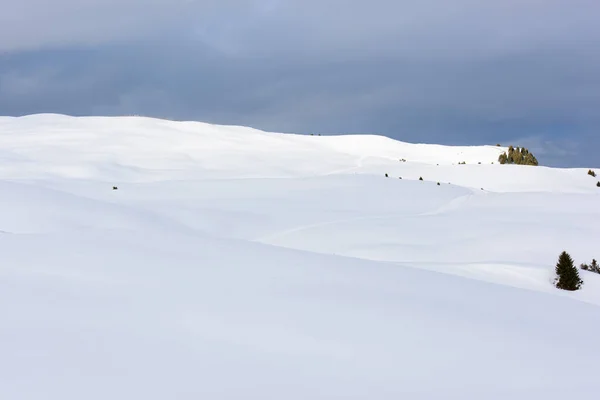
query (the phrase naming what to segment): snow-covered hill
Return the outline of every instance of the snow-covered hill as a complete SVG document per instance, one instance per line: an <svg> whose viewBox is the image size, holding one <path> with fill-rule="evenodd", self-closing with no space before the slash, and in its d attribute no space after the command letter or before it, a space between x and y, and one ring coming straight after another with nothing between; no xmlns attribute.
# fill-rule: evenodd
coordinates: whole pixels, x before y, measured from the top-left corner
<svg viewBox="0 0 600 400"><path fill-rule="evenodd" d="M320 136L269 133L247 128L140 118L78 118L45 114L18 118L0 117L0 320L0 399L303 399L507 399L596 399L600 384L586 372L597 370L600 323L600 276L583 271L584 289L571 294L552 287L553 268L559 253L567 249L578 264L599 257L600 188L586 170L500 165L495 161L505 148L493 146L455 147L405 143L374 135Z"/></svg>
<svg viewBox="0 0 600 400"><path fill-rule="evenodd" d="M500 166L497 162L498 156L507 148L494 146L448 146L406 143L375 135L318 136L271 133L243 127L219 126L196 122L178 122L139 117L95 117L75 118L61 115L42 114L23 117L0 117L0 162L0 178L57 178L99 180L109 182L150 182L174 180L307 177L348 174L374 174L406 179L448 183L480 189L505 192L526 191L549 191L565 193L597 193L595 184L583 169L532 168L508 165Z"/></svg>

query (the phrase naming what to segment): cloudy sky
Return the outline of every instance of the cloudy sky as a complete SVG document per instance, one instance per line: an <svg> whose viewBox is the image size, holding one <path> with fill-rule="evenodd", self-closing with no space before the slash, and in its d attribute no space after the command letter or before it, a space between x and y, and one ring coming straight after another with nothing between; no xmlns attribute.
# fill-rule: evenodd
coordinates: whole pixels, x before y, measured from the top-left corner
<svg viewBox="0 0 600 400"><path fill-rule="evenodd" d="M174 119L187 119L226 124L240 124L273 131L305 133L377 133L411 142L454 144L511 144L528 146L545 165L600 167L600 0L159 0L0 0L0 115L20 115L43 112L53 112L74 115L114 115L137 114Z"/></svg>

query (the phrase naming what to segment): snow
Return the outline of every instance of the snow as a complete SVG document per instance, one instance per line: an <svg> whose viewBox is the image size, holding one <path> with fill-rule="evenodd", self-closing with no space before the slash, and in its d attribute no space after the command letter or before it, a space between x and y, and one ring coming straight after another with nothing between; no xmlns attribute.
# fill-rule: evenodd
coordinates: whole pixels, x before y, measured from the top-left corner
<svg viewBox="0 0 600 400"><path fill-rule="evenodd" d="M484 146L459 147L405 143L374 135L318 136L271 133L248 128L132 117L73 117L43 114L23 117L0 117L0 320L0 398L5 399L319 399L528 399L596 398L600 385L588 372L598 369L600 320L600 275L581 271L585 284L579 292L558 291L551 284L558 253L566 249L578 264L599 257L600 190L587 170L500 165L495 161L505 147Z"/></svg>

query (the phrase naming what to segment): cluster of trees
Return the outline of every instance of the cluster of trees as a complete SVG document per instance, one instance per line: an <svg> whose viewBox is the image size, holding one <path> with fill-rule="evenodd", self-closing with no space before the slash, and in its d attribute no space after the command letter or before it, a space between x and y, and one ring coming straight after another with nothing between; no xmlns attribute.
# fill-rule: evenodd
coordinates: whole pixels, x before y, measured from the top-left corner
<svg viewBox="0 0 600 400"><path fill-rule="evenodd" d="M572 291L578 290L583 286L583 281L579 275L578 269L575 267L572 257L564 250L560 255L555 268L556 277L554 283L557 288ZM590 264L581 263L580 268L583 270L600 274L600 266L594 258Z"/></svg>
<svg viewBox="0 0 600 400"><path fill-rule="evenodd" d="M534 165L533 166L539 165L537 160L535 156L527 149L523 147L519 148L520 147L515 148L511 145L508 149L508 154L506 151L499 156L498 161L502 164Z"/></svg>
<svg viewBox="0 0 600 400"><path fill-rule="evenodd" d="M594 258L591 263L592 264L584 264L586 263L581 264L580 268L583 270L584 270L600 274L600 266Z"/></svg>

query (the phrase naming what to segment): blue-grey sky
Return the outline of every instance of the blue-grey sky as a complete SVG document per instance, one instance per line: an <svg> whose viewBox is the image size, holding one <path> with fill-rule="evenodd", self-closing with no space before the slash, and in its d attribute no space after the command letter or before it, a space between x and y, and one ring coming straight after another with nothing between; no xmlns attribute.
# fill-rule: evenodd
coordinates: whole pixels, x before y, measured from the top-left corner
<svg viewBox="0 0 600 400"><path fill-rule="evenodd" d="M78 115L140 115L242 125L283 132L338 134L343 133L378 133L405 141L450 144L511 144L528 146L545 165L600 167L600 65L600 1L594 0L209 0L2 0L0 18L0 116L50 112Z"/></svg>

